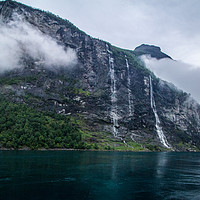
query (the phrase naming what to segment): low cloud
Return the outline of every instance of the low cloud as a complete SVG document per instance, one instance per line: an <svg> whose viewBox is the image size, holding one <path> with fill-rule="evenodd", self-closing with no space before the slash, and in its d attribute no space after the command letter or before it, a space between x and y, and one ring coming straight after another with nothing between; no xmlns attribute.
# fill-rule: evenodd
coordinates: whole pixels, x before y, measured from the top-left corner
<svg viewBox="0 0 200 200"><path fill-rule="evenodd" d="M145 56L147 55L141 57L141 58L149 69L154 72L157 76L164 80L165 80L174 84L179 88L189 93L200 103L200 95L199 91L200 79L200 68L197 68L192 65L184 63L180 61L176 61L168 59L164 59L158 60L149 56Z"/></svg>
<svg viewBox="0 0 200 200"><path fill-rule="evenodd" d="M21 67L20 62L23 56L27 55L44 66L48 68L64 67L68 67L76 64L77 60L76 54L74 50L70 48L65 48L57 43L54 39L49 36L45 35L39 30L35 27L26 22L19 16L14 16L15 20L10 22L6 24L0 21L0 53L1 51L0 58L0 72L6 71Z"/></svg>

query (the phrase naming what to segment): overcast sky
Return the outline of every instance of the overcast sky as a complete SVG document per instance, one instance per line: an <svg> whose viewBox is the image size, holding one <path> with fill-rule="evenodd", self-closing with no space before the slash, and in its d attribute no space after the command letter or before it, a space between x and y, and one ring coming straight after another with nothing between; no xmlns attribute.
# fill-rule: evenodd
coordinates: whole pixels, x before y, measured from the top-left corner
<svg viewBox="0 0 200 200"><path fill-rule="evenodd" d="M172 63L167 61L157 62L155 59L151 61L150 60L146 62L155 73L156 74L165 80L175 83L178 87L190 93L200 102L200 95L198 87L200 84L200 0L17 0L20 2L33 7L52 12L63 18L67 19L82 30L94 37L102 39L122 48L133 49L143 43L160 46L162 51L181 63Z"/></svg>
<svg viewBox="0 0 200 200"><path fill-rule="evenodd" d="M92 36L98 38L108 41L112 44L123 48L132 49L143 43L160 46L163 51L175 59L183 61L200 67L200 0L55 0L19 0L19 2L41 9L50 11L60 16L69 20L81 29Z"/></svg>

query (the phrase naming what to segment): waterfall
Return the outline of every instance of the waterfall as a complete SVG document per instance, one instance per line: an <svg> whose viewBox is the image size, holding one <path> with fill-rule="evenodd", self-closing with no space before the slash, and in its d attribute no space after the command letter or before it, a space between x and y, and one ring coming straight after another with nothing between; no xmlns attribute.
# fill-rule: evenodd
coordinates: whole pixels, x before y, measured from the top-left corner
<svg viewBox="0 0 200 200"><path fill-rule="evenodd" d="M162 128L160 124L160 120L158 116L155 102L153 94L152 81L151 76L149 76L149 81L150 91L150 95L151 107L155 116L156 122L156 127L157 133L161 143L167 148L171 148L167 140L165 135L164 134L162 130Z"/></svg>
<svg viewBox="0 0 200 200"><path fill-rule="evenodd" d="M115 71L114 64L114 60L111 56L112 52L109 49L108 45L106 45L108 54L109 56L109 64L110 70L111 86L111 110L110 115L112 119L113 123L113 135L116 137L118 137L118 132L117 128L119 127L118 120L119 116L118 118L117 109L117 99L116 84Z"/></svg>
<svg viewBox="0 0 200 200"><path fill-rule="evenodd" d="M127 74L128 72L127 79L128 93L128 97L129 111L129 116L132 116L132 112L131 101L131 95L130 84L131 86L130 73L129 64L127 58L124 60L126 60Z"/></svg>
<svg viewBox="0 0 200 200"><path fill-rule="evenodd" d="M124 144L128 146L126 142L123 138L118 135L118 131L119 125L118 123L119 115L117 112L118 108L117 103L117 95L116 84L115 71L114 60L111 55L112 55L112 53L109 49L108 45L106 45L107 50L109 57L109 62L110 72L109 70L111 81L111 110L110 114L113 124L113 133L114 137L121 140Z"/></svg>

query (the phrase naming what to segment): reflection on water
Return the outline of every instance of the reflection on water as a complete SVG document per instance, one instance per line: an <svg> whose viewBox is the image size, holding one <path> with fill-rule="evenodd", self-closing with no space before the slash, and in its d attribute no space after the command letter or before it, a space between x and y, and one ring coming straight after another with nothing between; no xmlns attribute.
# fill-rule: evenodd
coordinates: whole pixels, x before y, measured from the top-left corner
<svg viewBox="0 0 200 200"><path fill-rule="evenodd" d="M176 153L172 152L166 153L143 153L121 152L86 152L64 151L48 151L44 152L36 151L29 152L23 151L0 151L0 200L46 200L83 199L113 200L124 199L122 200L146 199L150 200L161 199L167 200L170 199L181 200L200 199L200 153Z"/></svg>
<svg viewBox="0 0 200 200"><path fill-rule="evenodd" d="M162 179L165 175L167 167L168 161L169 156L166 155L169 153L165 152L163 152L158 154L157 155L157 163L156 167L157 175L156 177L159 179Z"/></svg>

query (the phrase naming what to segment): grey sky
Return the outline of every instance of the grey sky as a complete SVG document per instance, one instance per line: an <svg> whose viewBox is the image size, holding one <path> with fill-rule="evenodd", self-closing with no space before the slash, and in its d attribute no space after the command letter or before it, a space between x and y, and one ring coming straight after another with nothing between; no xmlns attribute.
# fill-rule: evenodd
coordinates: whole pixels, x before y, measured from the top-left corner
<svg viewBox="0 0 200 200"><path fill-rule="evenodd" d="M69 20L81 29L92 36L108 41L115 45L123 48L132 49L143 43L153 44L161 47L163 51L173 57L174 59L183 61L200 67L200 11L200 0L55 0L20 0L18 1L34 7L50 11L60 16Z"/></svg>

